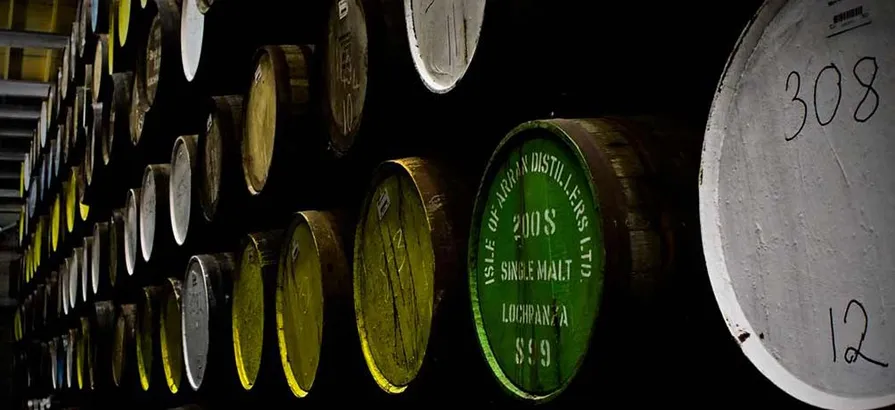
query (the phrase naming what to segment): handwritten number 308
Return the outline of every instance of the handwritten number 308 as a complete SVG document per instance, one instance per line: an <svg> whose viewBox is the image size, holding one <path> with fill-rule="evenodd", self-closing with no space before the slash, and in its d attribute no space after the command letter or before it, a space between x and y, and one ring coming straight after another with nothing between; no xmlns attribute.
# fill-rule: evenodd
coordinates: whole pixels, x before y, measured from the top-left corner
<svg viewBox="0 0 895 410"><path fill-rule="evenodd" d="M825 126L831 123L838 112L842 97L842 73L836 65L832 63L823 68L816 76L813 89L814 109L815 117L819 125ZM854 77L864 90L864 94L854 111L853 118L856 122L863 123L870 119L876 112L879 106L880 97L877 91L872 87L878 72L878 65L875 57L863 57L856 62L852 70ZM835 75L837 88L835 105L828 118L823 119L818 111L817 96L819 82L824 75ZM800 97L801 85L801 75L796 71L791 71L787 76L785 83L785 89L788 93L794 87L794 91L791 102L802 106L801 124L797 130L792 136L784 137L786 141L792 141L802 132L806 124L808 112L808 105L805 100ZM872 64L872 70L868 79L864 78L859 74L858 69L863 64Z"/></svg>

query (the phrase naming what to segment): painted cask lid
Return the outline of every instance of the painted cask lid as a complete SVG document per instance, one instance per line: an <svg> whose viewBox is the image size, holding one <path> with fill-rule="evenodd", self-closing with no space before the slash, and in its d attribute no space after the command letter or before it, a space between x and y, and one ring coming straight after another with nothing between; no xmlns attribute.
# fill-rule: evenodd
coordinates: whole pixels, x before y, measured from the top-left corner
<svg viewBox="0 0 895 410"><path fill-rule="evenodd" d="M365 12L361 0L338 0L332 2L329 17L327 47L325 61L327 108L329 115L330 147L338 155L345 154L352 147L361 122L365 102L367 83L368 42Z"/></svg>
<svg viewBox="0 0 895 410"><path fill-rule="evenodd" d="M895 288L895 219L891 208L895 197L895 149L889 132L895 125L895 106L886 98L895 88L891 72L895 62L890 46L895 37L895 3L886 0L796 1L767 1L741 36L718 87L705 134L699 190L702 239L707 266L715 297L731 333L737 338L744 353L765 376L790 395L815 406L836 409L866 409L895 404L895 338L895 305L885 302Z"/></svg>
<svg viewBox="0 0 895 410"><path fill-rule="evenodd" d="M181 313L182 283L179 279L168 278L165 284L163 297L161 301L159 319L160 342L162 365L167 387L172 394L176 394L180 389L184 366L183 359Z"/></svg>
<svg viewBox="0 0 895 410"><path fill-rule="evenodd" d="M131 9L132 7L131 0L118 0L117 27L117 33L118 43L120 47L124 47L128 38Z"/></svg>
<svg viewBox="0 0 895 410"><path fill-rule="evenodd" d="M205 15L200 11L199 6L200 0L183 0L182 12L180 26L180 38L182 67L187 81L193 81L198 70L201 59L203 42L205 19Z"/></svg>
<svg viewBox="0 0 895 410"><path fill-rule="evenodd" d="M142 189L138 188L133 188L128 191L125 204L126 208L124 218L124 249L126 269L129 275L133 275L140 255L140 230L139 209L141 203Z"/></svg>
<svg viewBox="0 0 895 410"><path fill-rule="evenodd" d="M81 278L81 297L83 302L87 302L91 299L92 291L91 277L92 275L92 251L94 238L90 235L83 238L83 247L81 248L81 256L80 260L81 266L80 270Z"/></svg>
<svg viewBox="0 0 895 410"><path fill-rule="evenodd" d="M72 254L69 266L69 305L70 309L74 309L78 305L79 297L79 290L81 260L83 253L83 248L77 247L72 249Z"/></svg>
<svg viewBox="0 0 895 410"><path fill-rule="evenodd" d="M486 2L477 0L404 0L405 24L407 32L411 55L420 78L429 90L436 93L446 93L453 89L465 74L472 61L478 44L484 18Z"/></svg>
<svg viewBox="0 0 895 410"><path fill-rule="evenodd" d="M175 242L179 245L183 245L187 239L193 206L192 192L194 192L193 183L194 171L198 169L198 135L179 136L175 142L172 154L168 194L170 219Z"/></svg>
<svg viewBox="0 0 895 410"><path fill-rule="evenodd" d="M502 385L514 395L529 400L550 399L565 389L578 371L589 347L603 292L604 258L602 219L592 168L579 141L568 134L562 122L534 121L516 127L498 146L485 172L474 209L469 246L469 267L471 299L479 342L492 371Z"/></svg>
<svg viewBox="0 0 895 410"><path fill-rule="evenodd" d="M355 236L353 275L353 291L357 325L365 361L377 385L388 393L401 393L415 380L425 360L433 318L436 266L435 236L446 233L434 232L428 218L433 210L429 201L433 195L447 195L443 192L427 192L424 188L431 188L430 166L418 157L384 162L377 169L357 226Z"/></svg>
<svg viewBox="0 0 895 410"><path fill-rule="evenodd" d="M132 304L122 304L119 308L116 320L114 334L112 349L112 378L115 385L120 387L124 381L125 371L135 364L128 362L128 358L133 357L129 354L130 349L134 349L135 334L136 306Z"/></svg>
<svg viewBox="0 0 895 410"><path fill-rule="evenodd" d="M145 73L145 91L146 103L151 107L155 100L159 84L162 64L163 52L163 26L161 14L156 14L151 23L146 46L145 57L145 67L143 72Z"/></svg>
<svg viewBox="0 0 895 410"><path fill-rule="evenodd" d="M183 285L182 304L182 333L184 362L188 381L194 390L201 388L209 363L209 357L212 334L222 330L215 327L213 317L221 314L228 303L229 293L223 287L236 266L232 254L216 254L212 255L194 255L190 260Z"/></svg>
<svg viewBox="0 0 895 410"><path fill-rule="evenodd" d="M277 335L281 362L289 388L296 397L305 397L310 393L317 377L323 343L329 343L324 338L325 306L337 306L339 295L339 284L348 284L350 272L345 252L339 239L334 215L328 212L314 211L303 211L296 214L286 234L284 245L280 255L276 296ZM333 298L328 304L326 298Z"/></svg>
<svg viewBox="0 0 895 410"><path fill-rule="evenodd" d="M160 353L155 351L156 342L158 338L159 299L161 295L161 288L150 286L142 289L138 298L135 329L136 359L140 386L143 391L148 391L152 384L153 367L158 361L154 355Z"/></svg>
<svg viewBox="0 0 895 410"><path fill-rule="evenodd" d="M152 164L146 166L143 178L141 201L139 213L140 223L140 243L141 253L144 261L150 261L154 246L158 242L156 238L166 232L171 220L165 214L169 211L168 200L168 189L170 184L171 164ZM160 227L159 224L166 224ZM167 240L167 237L160 240Z"/></svg>

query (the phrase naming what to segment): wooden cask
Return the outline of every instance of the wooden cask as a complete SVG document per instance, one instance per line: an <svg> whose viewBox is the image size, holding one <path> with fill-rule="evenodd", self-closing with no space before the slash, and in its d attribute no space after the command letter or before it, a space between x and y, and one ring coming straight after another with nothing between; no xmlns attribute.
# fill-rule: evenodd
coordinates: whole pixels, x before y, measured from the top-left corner
<svg viewBox="0 0 895 410"><path fill-rule="evenodd" d="M115 331L111 349L112 353L111 373L113 382L116 387L121 388L135 387L138 383L136 355L136 313L137 309L135 304L123 304L118 306L116 314Z"/></svg>
<svg viewBox="0 0 895 410"><path fill-rule="evenodd" d="M106 34L98 34L96 41L96 51L93 66L92 80L93 84L92 92L93 96L93 102L107 102L113 91L113 87L111 75L109 68L109 36Z"/></svg>
<svg viewBox="0 0 895 410"><path fill-rule="evenodd" d="M140 212L142 188L133 188L128 191L125 203L126 210L124 214L123 242L124 248L125 264L128 274L132 276L135 272L135 267L142 262L140 237L141 239L140 226Z"/></svg>
<svg viewBox="0 0 895 410"><path fill-rule="evenodd" d="M67 318L70 307L69 297L70 299L70 271L71 257L65 257L59 267L60 292L60 296L62 307L62 316Z"/></svg>
<svg viewBox="0 0 895 410"><path fill-rule="evenodd" d="M109 130L102 142L103 163L107 165L113 162L113 158L122 158L117 161L119 168L127 168L122 165L128 160L133 147L131 140L130 110L132 102L132 95L134 80L133 71L112 73L112 95L109 108Z"/></svg>
<svg viewBox="0 0 895 410"><path fill-rule="evenodd" d="M232 280L236 267L235 255L228 253L195 255L191 257L186 273L182 293L183 354L187 380L194 391L207 390L215 387L222 388L238 387L239 380L231 361L234 356L230 322L231 310Z"/></svg>
<svg viewBox="0 0 895 410"><path fill-rule="evenodd" d="M66 387L69 389L77 389L77 370L75 361L77 358L76 346L78 338L78 332L76 328L64 329L64 336L67 336L65 345L66 353L65 357L66 365L65 363L66 371Z"/></svg>
<svg viewBox="0 0 895 410"><path fill-rule="evenodd" d="M101 170L103 163L101 146L102 142L110 132L109 123L109 107L102 102L92 103L93 120L91 131L87 136L86 145L84 149L84 161L83 163L86 181L88 188L85 192L86 203L97 203L102 202L102 197L99 191L103 188L101 183L94 184L94 180L101 181Z"/></svg>
<svg viewBox="0 0 895 410"><path fill-rule="evenodd" d="M79 248L81 253L79 260L80 264L79 273L81 277L79 280L81 287L80 291L81 299L85 304L92 305L94 298L91 273L92 269L92 258L93 238L91 234L82 238L82 247Z"/></svg>
<svg viewBox="0 0 895 410"><path fill-rule="evenodd" d="M94 34L91 22L91 7L90 3L94 0L82 0L79 5L78 22L78 34L77 43L78 57L83 61L93 61L95 43L93 42Z"/></svg>
<svg viewBox="0 0 895 410"><path fill-rule="evenodd" d="M58 337L54 337L47 342L47 347L49 358L48 369L49 373L48 375L51 383L50 388L52 391L56 391L60 389L58 369L58 354L59 350L57 346L60 342Z"/></svg>
<svg viewBox="0 0 895 410"><path fill-rule="evenodd" d="M108 246L107 250L108 256L108 266L109 284L118 300L125 299L131 292L134 282L132 277L128 271L125 252L126 244L125 236L127 222L126 213L126 208L120 208L113 210L108 223Z"/></svg>
<svg viewBox="0 0 895 410"><path fill-rule="evenodd" d="M378 387L391 394L403 393L414 384L420 387L411 389L414 395L437 391L439 384L432 377L446 377L451 366L465 365L471 382L477 373L469 360L472 344L456 336L458 313L447 313L458 308L464 294L458 287L457 274L462 267L462 249L459 244L466 228L465 209L470 201L448 167L429 160L412 157L384 162L377 167L362 207L354 238L353 295L357 327L366 364Z"/></svg>
<svg viewBox="0 0 895 410"><path fill-rule="evenodd" d="M76 363L78 388L81 390L94 390L94 380L93 367L94 369L93 342L90 319L89 316L80 316L80 326L78 329L78 339L76 345Z"/></svg>
<svg viewBox="0 0 895 410"><path fill-rule="evenodd" d="M110 242L110 223L104 221L95 223L92 236L91 261L91 279L92 291L97 300L111 300L114 295L113 281L111 275L110 251L111 247Z"/></svg>
<svg viewBox="0 0 895 410"><path fill-rule="evenodd" d="M80 283L82 279L81 276L80 271L82 264L81 259L83 255L83 248L79 246L72 248L71 258L69 262L69 309L73 310L83 303L81 300L81 287Z"/></svg>
<svg viewBox="0 0 895 410"><path fill-rule="evenodd" d="M158 385L164 381L164 375L161 368L160 353L160 344L158 327L160 302L162 294L162 288L158 286L150 286L142 288L142 293L137 300L136 325L136 357L140 386L143 391L150 391L150 387L155 391L160 391Z"/></svg>
<svg viewBox="0 0 895 410"><path fill-rule="evenodd" d="M60 101L68 101L72 97L69 95L70 83L71 80L69 72L70 68L70 58L71 54L69 50L69 44L66 44L62 51L62 56L60 76L59 81Z"/></svg>
<svg viewBox="0 0 895 410"><path fill-rule="evenodd" d="M275 301L277 267L278 257L282 241L283 230L248 234L239 261L239 267L234 273L233 281L231 321L235 362L240 384L244 390L252 390L257 384L266 393L280 394L285 391L285 382L279 360L276 342L277 338Z"/></svg>
<svg viewBox="0 0 895 410"><path fill-rule="evenodd" d="M279 263L275 304L278 342L281 362L291 393L297 397L318 397L336 401L349 398L326 394L337 391L345 385L352 385L359 395L362 391L359 386L368 386L357 341L352 299L350 260L348 256L351 243L351 220L341 212L317 211L297 212L286 233Z"/></svg>
<svg viewBox="0 0 895 410"><path fill-rule="evenodd" d="M90 17L89 15L91 29L98 37L109 33L109 11L111 0L89 0L90 8ZM98 47L96 52L99 52Z"/></svg>
<svg viewBox="0 0 895 410"><path fill-rule="evenodd" d="M151 164L146 167L142 181L139 216L140 249L143 260L148 263L154 253L162 255L167 259L171 256L168 252L174 248L174 238L172 232L169 199L169 192L171 169L170 164Z"/></svg>
<svg viewBox="0 0 895 410"><path fill-rule="evenodd" d="M114 387L114 381L112 375L113 351L113 343L115 338L116 314L116 308L114 302L107 300L95 302L94 307L94 312L91 318L91 336L93 344L93 350L92 354L94 361L93 370L95 383L97 388L104 389Z"/></svg>
<svg viewBox="0 0 895 410"><path fill-rule="evenodd" d="M294 4L265 0L249 3L230 1L222 3L211 12L203 12L202 0L183 0L180 24L180 36L181 64L185 77L200 93L208 95L235 94L245 94L252 74L252 56L257 48L267 44L321 44L326 1L314 0ZM239 26L241 30L232 30Z"/></svg>
<svg viewBox="0 0 895 410"><path fill-rule="evenodd" d="M182 315L181 311L182 293L182 282L174 278L168 278L163 285L162 293L159 309L159 331L161 362L168 391L172 394L177 394L181 389L185 369L183 352Z"/></svg>
<svg viewBox="0 0 895 410"><path fill-rule="evenodd" d="M186 242L189 232L198 230L200 218L197 212L199 208L198 201L193 200L193 192L199 191L194 181L198 182L199 159L198 154L198 135L179 136L174 145L171 155L168 193L169 197L167 201L170 205L170 224L172 229L174 240L177 245L182 245ZM192 235L197 236L198 232Z"/></svg>
<svg viewBox="0 0 895 410"><path fill-rule="evenodd" d="M311 100L312 47L290 45L286 46L266 46L258 50L255 56L255 72L245 105L244 132L242 140L242 164L246 185L251 195L258 196L269 186L267 197L284 192L297 169L311 169L316 158L311 154L321 152L318 141L314 140Z"/></svg>
<svg viewBox="0 0 895 410"><path fill-rule="evenodd" d="M248 195L241 170L240 142L242 137L244 100L242 96L230 95L213 97L205 127L201 130L199 140L202 162L202 178L197 188L199 200L204 218L207 222L231 224L236 224L245 218L235 217L246 210Z"/></svg>
<svg viewBox="0 0 895 410"><path fill-rule="evenodd" d="M699 183L700 226L708 274L719 307L729 331L745 355L764 376L789 395L814 406L835 409L867 409L895 405L895 376L889 366L895 362L895 324L886 319L895 313L895 306L885 301L895 284L890 250L895 236L890 209L895 189L891 160L893 152L886 130L895 107L884 99L895 87L887 71L895 61L887 50L895 34L895 5L887 1L844 2L766 1L744 30L718 84L706 129Z"/></svg>

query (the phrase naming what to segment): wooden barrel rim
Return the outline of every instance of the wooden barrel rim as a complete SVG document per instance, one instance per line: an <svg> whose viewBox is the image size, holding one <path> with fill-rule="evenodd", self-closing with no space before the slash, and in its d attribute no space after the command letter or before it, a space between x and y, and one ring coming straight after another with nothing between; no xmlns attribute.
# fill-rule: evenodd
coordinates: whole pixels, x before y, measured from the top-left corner
<svg viewBox="0 0 895 410"><path fill-rule="evenodd" d="M193 204L192 194L195 190L193 186L194 177L198 172L198 135L190 135L188 136L181 136L176 139L172 152L170 163L171 172L169 181L168 198L170 221L175 241L179 245L183 245L187 240L191 223Z"/></svg>
<svg viewBox="0 0 895 410"><path fill-rule="evenodd" d="M184 365L183 360L181 332L182 328L181 314L182 284L180 280L173 278L168 278L164 286L162 301L164 301L164 306L159 308L159 331L162 365L168 389L173 394L177 394L180 389Z"/></svg>
<svg viewBox="0 0 895 410"><path fill-rule="evenodd" d="M129 275L134 275L135 271L135 267L141 251L139 242L141 236L140 231L139 206L142 202L141 198L142 188L134 188L129 190L126 199L126 213L124 217L124 247L126 267Z"/></svg>

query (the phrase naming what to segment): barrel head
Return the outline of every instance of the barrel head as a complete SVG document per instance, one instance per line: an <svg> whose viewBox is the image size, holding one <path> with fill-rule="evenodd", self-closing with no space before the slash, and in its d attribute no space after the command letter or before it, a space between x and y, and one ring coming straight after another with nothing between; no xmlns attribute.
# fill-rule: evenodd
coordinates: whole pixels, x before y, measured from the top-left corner
<svg viewBox="0 0 895 410"><path fill-rule="evenodd" d="M360 125L365 101L367 85L368 39L365 13L360 0L338 0L332 2L329 18L327 45L325 61L326 91L329 116L330 148L339 155L346 153L352 146Z"/></svg>
<svg viewBox="0 0 895 410"><path fill-rule="evenodd" d="M427 208L414 179L416 176L406 162L394 161L380 165L374 178L373 188L367 198L355 236L354 265L354 295L357 324L366 363L379 387L390 393L401 393L415 379L423 364L427 349L434 307L435 257L431 228L427 219Z"/></svg>
<svg viewBox="0 0 895 410"><path fill-rule="evenodd" d="M182 66L185 76L188 81L193 81L198 70L201 59L204 32L205 16L199 9L199 4L202 0L183 0L180 28L180 39Z"/></svg>
<svg viewBox="0 0 895 410"><path fill-rule="evenodd" d="M181 306L182 286L181 281L173 278L168 278L165 284L160 308L159 325L162 364L168 390L173 394L177 394L181 387L181 382L184 366L182 348Z"/></svg>
<svg viewBox="0 0 895 410"><path fill-rule="evenodd" d="M209 292L210 284L207 279L207 272L209 260L206 255L198 255L192 257L186 272L183 293L182 321L183 325L182 334L184 361L188 380L193 390L198 390L202 385L207 367L210 341L210 317Z"/></svg>
<svg viewBox="0 0 895 410"><path fill-rule="evenodd" d="M255 383L261 368L261 363L264 339L264 304L273 302L265 300L264 283L264 268L277 262L267 258L262 250L258 249L253 237L245 247L242 253L238 270L233 282L232 319L233 340L237 371L242 387L246 390L251 390Z"/></svg>
<svg viewBox="0 0 895 410"><path fill-rule="evenodd" d="M295 396L304 397L310 392L316 378L323 339L324 307L323 266L315 237L305 213L298 213L292 231L287 233L286 242L280 257L276 303L279 345L281 361L288 385ZM318 216L313 222L324 224L326 220Z"/></svg>
<svg viewBox="0 0 895 410"><path fill-rule="evenodd" d="M198 135L192 135L178 137L174 145L171 161L171 168L170 185L168 190L169 196L168 200L170 209L170 221L176 244L183 245L186 241L188 236L191 218L196 216L191 215L193 204L192 192L194 192L193 181L194 176L198 169Z"/></svg>
<svg viewBox="0 0 895 410"><path fill-rule="evenodd" d="M126 208L124 224L124 245L125 261L128 274L134 275L135 267L140 256L141 249L140 242L140 229L139 208L140 210L142 188L129 189L126 201Z"/></svg>
<svg viewBox="0 0 895 410"><path fill-rule="evenodd" d="M277 129L278 91L278 81L289 80L282 78L278 78L274 60L270 51L259 53L253 79L246 104L245 133L242 143L243 168L248 189L251 194L256 195L262 191L266 183L273 159L275 141Z"/></svg>
<svg viewBox="0 0 895 410"><path fill-rule="evenodd" d="M486 2L474 0L404 0L405 24L410 45L410 52L420 78L429 90L436 93L446 93L453 89L466 73L476 51L483 22Z"/></svg>
<svg viewBox="0 0 895 410"><path fill-rule="evenodd" d="M794 397L813 405L833 409L866 409L895 405L895 323L888 319L895 315L895 305L887 301L895 288L895 260L891 257L895 239L895 220L891 211L895 190L895 145L891 144L895 107L887 98L895 89L891 72L895 59L890 49L895 36L895 4L886 0L846 1L767 1L744 31L718 85L705 135L699 189L703 249L714 294L729 330L751 362L772 382Z"/></svg>

